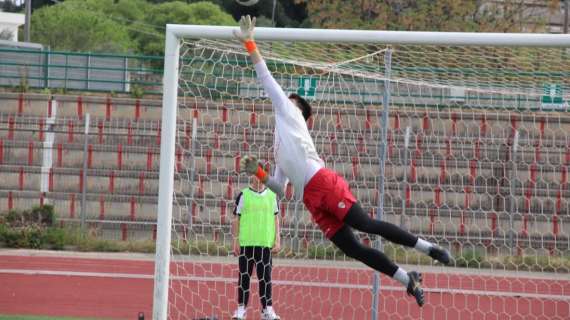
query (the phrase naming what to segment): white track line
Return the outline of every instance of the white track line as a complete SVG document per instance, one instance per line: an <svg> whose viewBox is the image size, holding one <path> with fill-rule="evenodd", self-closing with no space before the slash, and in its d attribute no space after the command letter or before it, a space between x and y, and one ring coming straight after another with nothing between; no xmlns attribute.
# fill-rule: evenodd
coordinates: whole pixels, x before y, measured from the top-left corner
<svg viewBox="0 0 570 320"><path fill-rule="evenodd" d="M2 269L0 269L0 274L12 274L34 276L40 276L44 275L51 276L78 277L95 277L106 278L129 279L141 279L152 280L155 276L147 274L114 273L94 272L57 271L43 270ZM570 296L545 294L539 294L519 292L488 291L482 290L447 289L439 288L424 288L425 292L444 294L461 294L466 295L489 296L524 298L531 298L536 299L570 301ZM298 281L276 280L272 282L277 285L310 287L346 289L371 289L371 285L338 284L326 282L314 282ZM184 281L207 282L219 282L231 284L235 284L236 279L232 278L218 277L173 276L172 280ZM404 287L382 286L381 290L392 291L404 291Z"/></svg>
<svg viewBox="0 0 570 320"><path fill-rule="evenodd" d="M422 265L411 265L403 264L399 266L406 270L413 270L427 273L490 277L503 277L515 280L519 278L539 280L569 281L568 273L535 272L493 269L477 269ZM154 267L155 254L129 253L80 252L21 249L8 249L0 248L0 257L6 256L11 257L31 257L38 258L45 257L111 260L123 260L152 263ZM334 268L340 270L347 270L372 271L367 267L356 261L336 261L297 259L292 260L276 258L273 261L275 270L282 267L319 268ZM233 257L221 257L193 255L179 256L177 255L172 257L172 262L178 264L191 263L195 264L208 263L237 266L237 258Z"/></svg>
<svg viewBox="0 0 570 320"><path fill-rule="evenodd" d="M154 275L144 274L118 273L91 272L62 271L40 270L9 269L0 269L0 274L11 274L40 276L44 275L49 276L55 276L78 277L91 277L114 278L141 279L154 279Z"/></svg>

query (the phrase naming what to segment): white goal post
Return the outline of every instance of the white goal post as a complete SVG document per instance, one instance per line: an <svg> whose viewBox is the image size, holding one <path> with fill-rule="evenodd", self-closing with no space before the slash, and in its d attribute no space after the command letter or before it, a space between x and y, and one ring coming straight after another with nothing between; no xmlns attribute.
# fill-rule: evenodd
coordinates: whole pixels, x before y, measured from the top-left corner
<svg viewBox="0 0 570 320"><path fill-rule="evenodd" d="M233 32L238 27L199 26L195 25L167 25L165 53L161 145L158 207L157 236L153 307L153 320L167 320L171 248L172 220L176 148L175 146L178 102L180 45L181 38L218 39L233 40ZM409 32L387 31L343 30L272 28L260 28L255 29L255 40L260 41L315 42L392 44L397 45L434 45L457 46L488 46L563 47L570 48L570 35L540 34L514 34L439 32Z"/></svg>

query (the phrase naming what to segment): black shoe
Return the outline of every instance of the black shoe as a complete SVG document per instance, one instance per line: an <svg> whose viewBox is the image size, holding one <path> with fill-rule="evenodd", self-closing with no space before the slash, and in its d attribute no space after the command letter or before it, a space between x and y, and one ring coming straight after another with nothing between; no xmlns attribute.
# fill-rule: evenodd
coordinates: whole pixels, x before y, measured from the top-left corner
<svg viewBox="0 0 570 320"><path fill-rule="evenodd" d="M435 245L431 247L429 254L429 256L438 261L444 265L449 265L451 262L451 256L449 252L445 249L441 247Z"/></svg>
<svg viewBox="0 0 570 320"><path fill-rule="evenodd" d="M422 277L420 273L413 271L409 272L408 271L409 282L407 288L407 294L415 297L417 303L420 307L424 305L424 295L423 290L421 287Z"/></svg>

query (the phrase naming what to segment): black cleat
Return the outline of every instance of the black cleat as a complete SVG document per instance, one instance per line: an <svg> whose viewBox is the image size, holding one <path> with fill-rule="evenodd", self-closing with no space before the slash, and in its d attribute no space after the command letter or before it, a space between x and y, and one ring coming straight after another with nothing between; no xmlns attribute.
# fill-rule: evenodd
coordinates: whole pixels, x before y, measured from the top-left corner
<svg viewBox="0 0 570 320"><path fill-rule="evenodd" d="M415 271L410 271L412 272L408 272L409 282L407 288L407 294L415 297L417 303L421 308L424 304L424 295L423 290L421 287L422 278L421 274Z"/></svg>
<svg viewBox="0 0 570 320"><path fill-rule="evenodd" d="M449 265L451 262L451 256L449 252L445 249L441 247L435 245L430 249L429 256L432 258L437 261L438 261L444 265Z"/></svg>

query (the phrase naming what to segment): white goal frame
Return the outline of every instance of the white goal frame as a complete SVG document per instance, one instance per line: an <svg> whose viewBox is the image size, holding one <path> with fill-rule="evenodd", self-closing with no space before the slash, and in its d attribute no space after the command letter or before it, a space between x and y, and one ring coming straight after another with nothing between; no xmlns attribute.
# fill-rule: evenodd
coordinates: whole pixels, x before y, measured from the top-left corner
<svg viewBox="0 0 570 320"><path fill-rule="evenodd" d="M185 25L174 25L169 24L166 29L165 54L164 59L162 127L160 157L159 186L157 221L157 234L153 306L153 320L166 320L168 308L169 274L175 162L176 121L178 101L178 81L180 38L218 39L234 39L233 32L237 27ZM383 31L359 30L309 29L283 28L260 28L255 29L255 39L262 41L284 41L393 44L466 46L499 46L503 47L514 46L537 47L570 47L570 34L484 33Z"/></svg>

